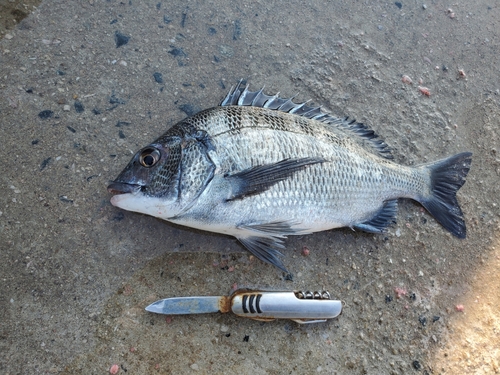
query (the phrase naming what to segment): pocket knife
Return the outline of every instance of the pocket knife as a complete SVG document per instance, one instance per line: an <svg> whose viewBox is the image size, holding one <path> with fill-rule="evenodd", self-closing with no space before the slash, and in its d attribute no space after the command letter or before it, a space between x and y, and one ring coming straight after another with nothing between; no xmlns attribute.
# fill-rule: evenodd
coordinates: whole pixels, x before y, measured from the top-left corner
<svg viewBox="0 0 500 375"><path fill-rule="evenodd" d="M219 312L224 313L231 311L238 316L261 321L271 321L275 319L289 319L301 324L324 322L328 319L336 318L342 311L342 302L338 300L332 300L328 291L317 292L301 291L266 291L243 289L239 289L229 296L207 296L175 297L163 299L155 302L146 307L147 312L171 315L211 313Z"/></svg>

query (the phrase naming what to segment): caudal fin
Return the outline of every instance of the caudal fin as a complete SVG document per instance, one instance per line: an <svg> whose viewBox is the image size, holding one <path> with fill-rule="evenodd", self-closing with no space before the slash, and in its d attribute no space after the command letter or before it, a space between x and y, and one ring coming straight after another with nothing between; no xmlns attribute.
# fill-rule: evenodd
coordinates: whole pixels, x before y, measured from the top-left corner
<svg viewBox="0 0 500 375"><path fill-rule="evenodd" d="M440 224L455 236L459 238L466 238L466 226L464 221L463 214L456 197L457 192L463 185L470 168L472 160L472 152L464 152L424 166L430 170L431 188L431 193L430 197L423 197L420 202Z"/></svg>

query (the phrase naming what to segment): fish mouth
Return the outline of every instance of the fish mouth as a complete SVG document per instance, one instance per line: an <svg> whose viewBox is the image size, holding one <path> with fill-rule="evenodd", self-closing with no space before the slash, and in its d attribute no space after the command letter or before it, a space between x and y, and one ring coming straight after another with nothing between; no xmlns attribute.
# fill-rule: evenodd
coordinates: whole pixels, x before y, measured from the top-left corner
<svg viewBox="0 0 500 375"><path fill-rule="evenodd" d="M131 193L136 193L141 189L141 185L135 184L131 184L122 182L112 181L112 182L107 188L108 192L114 195L124 194Z"/></svg>

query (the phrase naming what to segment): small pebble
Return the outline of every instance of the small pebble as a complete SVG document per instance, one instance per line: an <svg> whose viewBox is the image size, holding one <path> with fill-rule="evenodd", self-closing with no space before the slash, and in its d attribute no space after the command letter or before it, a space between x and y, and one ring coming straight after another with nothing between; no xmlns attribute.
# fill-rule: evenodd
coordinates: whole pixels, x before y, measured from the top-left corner
<svg viewBox="0 0 500 375"><path fill-rule="evenodd" d="M7 34L3 37L8 40L12 39L13 37L13 35L8 33L9 34Z"/></svg>
<svg viewBox="0 0 500 375"><path fill-rule="evenodd" d="M412 84L412 81L410 77L406 75L403 75L402 78L402 82L408 84Z"/></svg>
<svg viewBox="0 0 500 375"><path fill-rule="evenodd" d="M40 167L40 171L42 171L50 162L52 158L51 157L47 157L49 158L44 159L41 164Z"/></svg>
<svg viewBox="0 0 500 375"><path fill-rule="evenodd" d="M233 40L238 40L240 37L242 32L241 27L241 21L237 19L234 23L233 38Z"/></svg>
<svg viewBox="0 0 500 375"><path fill-rule="evenodd" d="M119 366L116 364L114 364L110 367L109 372L110 374L114 374L113 375L118 373L119 371Z"/></svg>
<svg viewBox="0 0 500 375"><path fill-rule="evenodd" d="M418 86L418 89L422 95L427 96L431 96L430 90L428 88L420 86Z"/></svg>
<svg viewBox="0 0 500 375"><path fill-rule="evenodd" d="M425 316L421 316L418 318L419 322L423 325L421 326L426 326L427 322L427 318Z"/></svg>
<svg viewBox="0 0 500 375"><path fill-rule="evenodd" d="M53 117L54 113L53 111L49 110L46 110L42 111L38 114L39 118L43 119L47 119Z"/></svg>
<svg viewBox="0 0 500 375"><path fill-rule="evenodd" d="M123 99L117 97L115 96L114 91L110 97L109 102L111 104L126 104L126 101Z"/></svg>
<svg viewBox="0 0 500 375"><path fill-rule="evenodd" d="M182 27L184 28L185 26L186 21L187 17L187 9L182 13L181 26Z"/></svg>
<svg viewBox="0 0 500 375"><path fill-rule="evenodd" d="M175 57L187 57L187 54L181 49L183 48L178 48L171 46L173 48L167 53L169 53Z"/></svg>
<svg viewBox="0 0 500 375"><path fill-rule="evenodd" d="M60 195L59 200L65 203L72 203L74 202L71 198L70 200L67 196L61 196Z"/></svg>
<svg viewBox="0 0 500 375"><path fill-rule="evenodd" d="M84 107L82 103L79 101L75 101L74 104L75 109L77 113L82 113L84 111Z"/></svg>
<svg viewBox="0 0 500 375"><path fill-rule="evenodd" d="M162 84L163 82L163 78L161 73L157 72L156 71L153 75L154 78L157 83Z"/></svg>
<svg viewBox="0 0 500 375"><path fill-rule="evenodd" d="M407 290L403 288L397 287L396 288L395 286L394 291L396 295L396 298L400 299L401 297L406 296L407 292Z"/></svg>
<svg viewBox="0 0 500 375"><path fill-rule="evenodd" d="M463 312L465 308L464 309L464 305L460 304L455 306L455 310L458 312Z"/></svg>
<svg viewBox="0 0 500 375"><path fill-rule="evenodd" d="M115 34L115 38L116 48L118 48L122 46L127 44L129 41L130 37L123 34L118 31L116 31Z"/></svg>
<svg viewBox="0 0 500 375"><path fill-rule="evenodd" d="M308 247L304 246L303 245L302 251L303 252L301 252L303 256L308 256L310 253L310 251Z"/></svg>
<svg viewBox="0 0 500 375"><path fill-rule="evenodd" d="M197 371L199 370L199 365L195 363L190 366L192 370Z"/></svg>

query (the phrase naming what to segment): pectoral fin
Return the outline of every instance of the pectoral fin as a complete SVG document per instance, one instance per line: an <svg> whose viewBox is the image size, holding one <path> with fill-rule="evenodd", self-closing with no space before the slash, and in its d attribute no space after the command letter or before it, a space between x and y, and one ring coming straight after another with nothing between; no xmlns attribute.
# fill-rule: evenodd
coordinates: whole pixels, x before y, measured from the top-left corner
<svg viewBox="0 0 500 375"><path fill-rule="evenodd" d="M298 171L302 170L308 166L320 163L327 161L322 158L300 158L298 159L285 159L276 163L256 166L234 174L225 176L231 183L232 191L227 201L242 199L248 196L259 194L267 190L275 184L286 179Z"/></svg>

